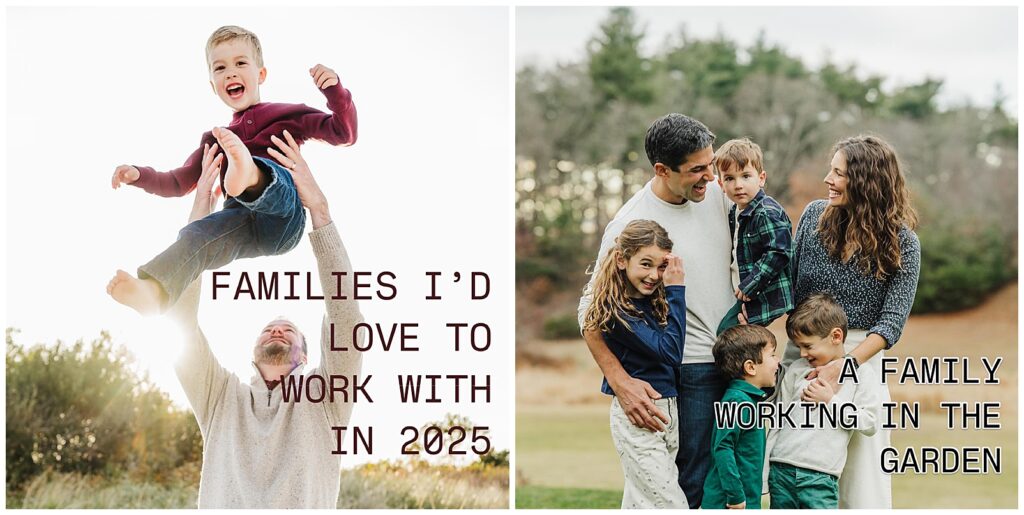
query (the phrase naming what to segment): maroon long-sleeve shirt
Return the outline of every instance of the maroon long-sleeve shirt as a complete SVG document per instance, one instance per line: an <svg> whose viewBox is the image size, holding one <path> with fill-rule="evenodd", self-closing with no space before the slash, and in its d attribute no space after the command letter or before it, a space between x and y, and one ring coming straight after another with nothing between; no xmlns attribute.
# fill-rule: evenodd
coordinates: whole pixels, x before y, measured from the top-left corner
<svg viewBox="0 0 1024 515"><path fill-rule="evenodd" d="M338 83L321 91L325 96L332 115L302 104L259 103L243 111L234 113L232 121L226 128L239 137L253 156L271 158L267 149L274 146L270 139L274 134L280 138L286 129L299 144L310 139L318 139L332 145L349 146L357 140L357 116L350 92ZM134 165L140 172L140 178L132 184L150 193L166 197L184 196L194 189L201 175L204 145L217 142L209 130L203 135L198 149L187 158L183 166L164 172L160 172L151 167Z"/></svg>

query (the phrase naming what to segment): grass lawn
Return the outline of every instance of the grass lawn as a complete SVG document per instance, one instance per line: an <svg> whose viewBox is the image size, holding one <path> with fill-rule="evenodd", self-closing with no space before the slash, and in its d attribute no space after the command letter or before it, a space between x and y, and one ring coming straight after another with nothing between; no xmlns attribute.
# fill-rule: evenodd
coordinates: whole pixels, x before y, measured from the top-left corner
<svg viewBox="0 0 1024 515"><path fill-rule="evenodd" d="M947 475L931 474L915 475L911 473L893 476L893 507L902 508L1017 508L1018 447L1016 414L1010 413L1002 416L1003 429L997 430L946 430L945 416L936 414L922 415L920 430L893 431L892 446L897 449L946 446L955 447L985 446L1002 448L1002 474L951 474Z"/></svg>
<svg viewBox="0 0 1024 515"><path fill-rule="evenodd" d="M578 508L597 509L617 509L621 506L622 490L607 490L568 488L559 488L528 486L518 486L516 490L516 509L542 509Z"/></svg>
<svg viewBox="0 0 1024 515"><path fill-rule="evenodd" d="M611 443L607 420L607 408L597 405L583 405L561 408L551 407L525 408L521 405L517 411L517 466L525 484L517 487L516 504L517 508L617 508L621 500L622 476L617 456ZM1002 446L1002 474L975 475L955 474L893 475L894 508L1017 508L1017 427L1015 413L1003 415L1003 429L995 431L946 430L943 416L936 414L922 414L920 430L894 431L892 445L899 450L909 446L919 449L923 446Z"/></svg>
<svg viewBox="0 0 1024 515"><path fill-rule="evenodd" d="M607 406L591 405L578 406L525 408L521 405L517 411L516 436L516 461L518 469L528 486L563 487L622 491L623 477L618 457L612 443L609 426Z"/></svg>

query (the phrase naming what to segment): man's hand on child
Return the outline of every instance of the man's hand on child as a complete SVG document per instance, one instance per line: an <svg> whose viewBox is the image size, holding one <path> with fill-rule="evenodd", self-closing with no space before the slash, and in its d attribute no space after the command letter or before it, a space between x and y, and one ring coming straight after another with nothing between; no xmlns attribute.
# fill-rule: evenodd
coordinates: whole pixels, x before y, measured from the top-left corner
<svg viewBox="0 0 1024 515"><path fill-rule="evenodd" d="M192 211L189 218L190 223L208 215L213 211L218 199L222 194L219 184L220 172L224 157L224 153L219 153L219 148L216 143L212 145L204 144L204 151L202 163L202 175L197 183Z"/></svg>
<svg viewBox="0 0 1024 515"><path fill-rule="evenodd" d="M726 504L726 508L729 509L745 509L746 506L745 501L739 504L733 505Z"/></svg>
<svg viewBox="0 0 1024 515"><path fill-rule="evenodd" d="M302 205L309 210L314 230L331 222L327 199L314 178L306 162L300 152L298 144L286 129L283 133L284 139L271 135L271 140L279 149L268 148L268 153L290 172Z"/></svg>
<svg viewBox="0 0 1024 515"><path fill-rule="evenodd" d="M624 383L611 385L623 410L633 425L642 428L655 432L664 431L664 424L668 424L672 420L658 408L652 400L662 398L659 393L645 381L627 376Z"/></svg>
<svg viewBox="0 0 1024 515"><path fill-rule="evenodd" d="M751 300L748 296L744 294L741 290L737 288L734 292L734 296L739 300L743 301L744 302L750 302Z"/></svg>
<svg viewBox="0 0 1024 515"><path fill-rule="evenodd" d="M836 360L824 365L813 369L807 376L808 379L817 379L830 386L834 392L838 392L842 386L839 382L839 377L841 373L844 360Z"/></svg>
<svg viewBox="0 0 1024 515"><path fill-rule="evenodd" d="M667 265L663 275L663 280L665 285L684 285L685 281L685 273L682 258L673 254L669 254L664 257Z"/></svg>
<svg viewBox="0 0 1024 515"><path fill-rule="evenodd" d="M131 184L138 180L140 176L139 170L133 166L129 165L120 165L115 170L112 176L111 184L113 189L118 189L121 184Z"/></svg>
<svg viewBox="0 0 1024 515"><path fill-rule="evenodd" d="M331 69L318 63L317 65L310 69L310 74L318 88L322 90L322 89L339 84L339 79L337 74Z"/></svg>
<svg viewBox="0 0 1024 515"><path fill-rule="evenodd" d="M802 393L801 397L803 401L808 402L827 403L832 399L835 394L831 386L819 379L815 379L809 383Z"/></svg>

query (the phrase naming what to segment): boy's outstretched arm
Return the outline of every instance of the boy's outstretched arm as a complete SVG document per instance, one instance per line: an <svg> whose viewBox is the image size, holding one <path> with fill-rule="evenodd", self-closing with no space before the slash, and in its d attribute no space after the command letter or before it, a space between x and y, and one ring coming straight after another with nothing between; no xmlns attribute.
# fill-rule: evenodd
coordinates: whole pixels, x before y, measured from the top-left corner
<svg viewBox="0 0 1024 515"><path fill-rule="evenodd" d="M113 189L118 189L121 184L131 184L138 180L140 176L140 172L135 166L124 164L117 166L112 176L111 183Z"/></svg>
<svg viewBox="0 0 1024 515"><path fill-rule="evenodd" d="M122 165L115 170L112 184L115 189L119 186L118 182L138 187L150 193L165 197L178 197L186 195L194 189L202 173L204 145L213 140L211 134L205 133L197 149L187 158L182 166L165 172L156 171L153 167L134 165ZM138 171L137 178L133 180L127 180L136 175L130 171L131 167Z"/></svg>
<svg viewBox="0 0 1024 515"><path fill-rule="evenodd" d="M331 68L318 64L309 70L314 83L327 100L327 106L331 114L319 112L307 114L300 119L302 130L301 139L318 139L337 146L347 146L356 142L358 135L356 110L352 100L350 91L343 87L337 74Z"/></svg>

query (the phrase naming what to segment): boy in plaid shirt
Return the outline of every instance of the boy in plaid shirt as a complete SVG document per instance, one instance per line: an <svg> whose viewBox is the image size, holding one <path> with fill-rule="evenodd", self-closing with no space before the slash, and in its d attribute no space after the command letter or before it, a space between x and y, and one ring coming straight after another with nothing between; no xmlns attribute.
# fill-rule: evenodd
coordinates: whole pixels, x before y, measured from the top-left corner
<svg viewBox="0 0 1024 515"><path fill-rule="evenodd" d="M759 146L747 138L727 141L715 154L714 162L718 172L718 180L729 199L735 203L729 214L730 230L733 236L732 279L737 302L721 322L717 331L719 335L728 328L738 324L738 316L742 311L749 324L765 326L794 307L791 270L792 248L792 224L783 208L763 191L766 179L762 152Z"/></svg>

